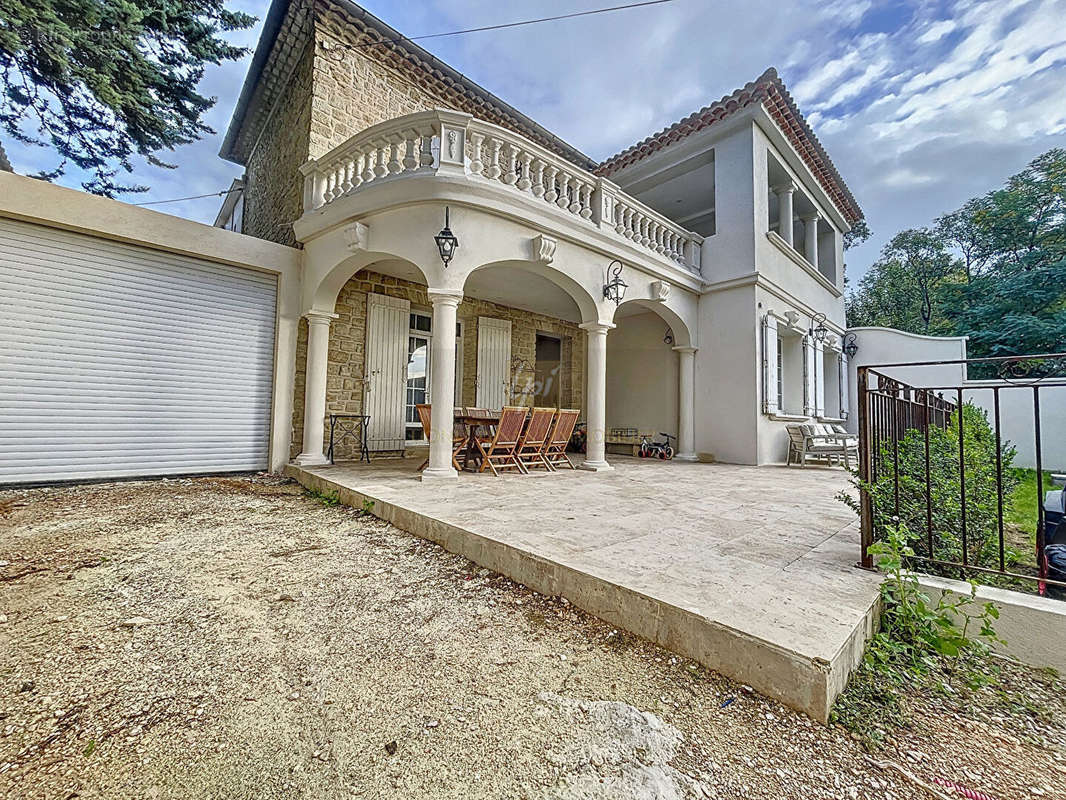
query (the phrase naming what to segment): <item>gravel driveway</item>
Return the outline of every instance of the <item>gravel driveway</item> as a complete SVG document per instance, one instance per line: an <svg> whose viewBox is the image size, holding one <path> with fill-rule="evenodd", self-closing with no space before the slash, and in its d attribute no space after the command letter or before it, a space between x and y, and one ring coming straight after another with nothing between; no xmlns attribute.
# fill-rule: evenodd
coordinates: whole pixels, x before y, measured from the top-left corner
<svg viewBox="0 0 1066 800"><path fill-rule="evenodd" d="M270 477L181 480L0 492L0 796L14 798L612 798L935 798L894 768L879 767L845 731L825 728L698 666L618 632L556 599L542 597L428 543L357 512L310 497L295 485ZM1051 723L1032 715L944 715L935 705L916 705L914 730L904 731L873 759L891 762L920 780L949 779L1000 799L1066 798L1066 767L1060 698Z"/></svg>

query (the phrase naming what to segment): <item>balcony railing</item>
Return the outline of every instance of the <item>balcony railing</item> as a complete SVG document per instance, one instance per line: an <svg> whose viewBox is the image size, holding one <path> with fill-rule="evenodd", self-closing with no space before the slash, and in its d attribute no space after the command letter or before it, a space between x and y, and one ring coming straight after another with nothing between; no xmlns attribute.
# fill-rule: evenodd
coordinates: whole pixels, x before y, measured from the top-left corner
<svg viewBox="0 0 1066 800"><path fill-rule="evenodd" d="M366 129L304 167L304 213L317 210L374 183L406 177L436 173L460 174L472 181L485 181L511 190L550 208L552 212L574 218L614 237L634 243L651 254L699 275L701 236L682 227L621 191L616 185L570 163L541 146L506 129L456 112L436 110L396 118Z"/></svg>

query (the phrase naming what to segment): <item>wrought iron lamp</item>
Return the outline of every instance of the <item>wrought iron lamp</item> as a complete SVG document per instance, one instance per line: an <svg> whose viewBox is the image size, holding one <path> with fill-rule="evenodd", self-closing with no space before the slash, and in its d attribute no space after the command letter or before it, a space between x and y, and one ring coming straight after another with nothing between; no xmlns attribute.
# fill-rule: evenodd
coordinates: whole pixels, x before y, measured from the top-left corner
<svg viewBox="0 0 1066 800"><path fill-rule="evenodd" d="M620 261L614 260L608 266L606 272L607 279L603 289L603 295L605 299L612 300L619 306L622 301L628 285L622 280L621 275L623 265Z"/></svg>
<svg viewBox="0 0 1066 800"><path fill-rule="evenodd" d="M855 333L848 333L844 339L843 349L845 353L849 358L853 358L859 349L857 342L857 338Z"/></svg>
<svg viewBox="0 0 1066 800"><path fill-rule="evenodd" d="M459 241L450 229L450 209L446 206L445 226L434 238L438 248L442 262L446 268L459 245Z"/></svg>
<svg viewBox="0 0 1066 800"><path fill-rule="evenodd" d="M812 328L811 333L816 341L823 344L829 340L831 333L825 324L827 318L825 314L819 312L812 317Z"/></svg>

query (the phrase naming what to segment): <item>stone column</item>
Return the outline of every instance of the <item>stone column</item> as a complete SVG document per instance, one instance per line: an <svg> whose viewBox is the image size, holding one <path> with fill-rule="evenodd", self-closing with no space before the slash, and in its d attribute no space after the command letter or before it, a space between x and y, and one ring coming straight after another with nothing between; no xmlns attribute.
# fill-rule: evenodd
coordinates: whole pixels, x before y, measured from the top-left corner
<svg viewBox="0 0 1066 800"><path fill-rule="evenodd" d="M674 459L693 461L697 459L694 443L694 371L695 361L694 356L697 348L688 346L679 346L672 348L679 353L679 418L677 452Z"/></svg>
<svg viewBox="0 0 1066 800"><path fill-rule="evenodd" d="M816 268L818 267L818 223L820 218L818 212L812 212L801 217L804 223L805 239L805 255L807 260Z"/></svg>
<svg viewBox="0 0 1066 800"><path fill-rule="evenodd" d="M789 245L793 245L793 194L795 190L795 184L790 181L774 187L774 191L778 198L779 210L779 234Z"/></svg>
<svg viewBox="0 0 1066 800"><path fill-rule="evenodd" d="M587 422L587 448L586 457L580 467L587 470L598 471L614 469L607 462L605 456L606 392L606 358L607 332L615 326L609 323L587 322L578 326L587 332L587 372L586 376L587 400L586 418Z"/></svg>
<svg viewBox="0 0 1066 800"><path fill-rule="evenodd" d="M463 296L462 291L428 289L428 296L432 304L432 333L430 379L431 418L429 464L422 472L421 481L441 480L454 481L458 475L452 464L452 444L454 417L455 347L457 307Z"/></svg>
<svg viewBox="0 0 1066 800"><path fill-rule="evenodd" d="M313 310L303 314L308 322L308 341L305 368L305 389L303 443L301 454L295 459L295 463L302 466L321 465L329 463L323 452L324 420L326 408L326 380L330 322L339 315L333 313Z"/></svg>

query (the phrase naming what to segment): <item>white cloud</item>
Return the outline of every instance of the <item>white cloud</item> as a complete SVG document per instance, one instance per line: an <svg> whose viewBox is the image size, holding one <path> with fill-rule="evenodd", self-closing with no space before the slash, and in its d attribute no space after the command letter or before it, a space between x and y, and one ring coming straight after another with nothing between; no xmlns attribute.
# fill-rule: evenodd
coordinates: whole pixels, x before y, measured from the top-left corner
<svg viewBox="0 0 1066 800"><path fill-rule="evenodd" d="M930 24L916 41L920 44L929 44L938 41L956 29L958 25L954 20L942 20Z"/></svg>
<svg viewBox="0 0 1066 800"><path fill-rule="evenodd" d="M596 159L609 156L739 87L775 64L859 201L877 235L871 244L847 254L852 278L875 258L881 243L902 228L922 224L997 185L1043 150L1066 142L1066 0L946 0L947 4L913 0L890 22L883 7L869 2L749 0L744 3L710 3L703 0L681 0L665 5L426 42L427 48ZM247 67L246 62L208 70L204 90L220 98L208 121L220 134L172 154L178 171L139 168L136 178L154 187L147 199L183 196L224 189L240 169L215 157ZM529 0L519 5L491 0L363 0L368 10L410 35L575 11L575 0ZM211 222L220 202L215 198L159 208ZM6 143L18 169L41 156ZM266 14L266 0L244 0L259 17ZM591 8L604 4L581 0L576 7Z"/></svg>

